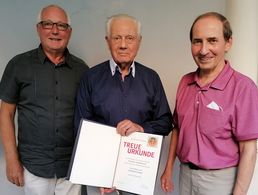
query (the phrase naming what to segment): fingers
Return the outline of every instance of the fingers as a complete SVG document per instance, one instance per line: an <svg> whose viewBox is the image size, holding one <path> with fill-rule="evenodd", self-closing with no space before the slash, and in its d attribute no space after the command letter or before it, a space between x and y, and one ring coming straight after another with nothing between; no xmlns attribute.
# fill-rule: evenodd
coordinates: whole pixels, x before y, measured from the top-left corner
<svg viewBox="0 0 258 195"><path fill-rule="evenodd" d="M110 193L114 191L115 189L115 187L111 187L113 188L107 188L103 189L105 190L105 193Z"/></svg>
<svg viewBox="0 0 258 195"><path fill-rule="evenodd" d="M132 122L132 121L125 119L127 120L124 120L118 123L117 128L117 133L118 133L123 136L127 136L134 132L141 131L139 132L143 132L143 128L139 125L135 123Z"/></svg>
<svg viewBox="0 0 258 195"><path fill-rule="evenodd" d="M8 180L15 185L19 187L20 187L24 186L24 182L23 177L19 176L16 177L11 179L12 178L8 179Z"/></svg>
<svg viewBox="0 0 258 195"><path fill-rule="evenodd" d="M165 192L171 192L172 191L171 187L167 186L169 185L163 184L162 186L162 190Z"/></svg>
<svg viewBox="0 0 258 195"><path fill-rule="evenodd" d="M115 187L109 188L105 188L101 187L100 190L100 194L103 195L107 193L108 194L112 192L116 189Z"/></svg>
<svg viewBox="0 0 258 195"><path fill-rule="evenodd" d="M100 188L100 194L103 195L104 195L104 188Z"/></svg>
<svg viewBox="0 0 258 195"><path fill-rule="evenodd" d="M20 186L19 179L20 178L16 178L13 180L13 184L17 186Z"/></svg>
<svg viewBox="0 0 258 195"><path fill-rule="evenodd" d="M164 192L171 192L175 189L174 188L173 184L171 180L168 180L164 178L162 178L161 181L161 187Z"/></svg>
<svg viewBox="0 0 258 195"><path fill-rule="evenodd" d="M129 130L132 125L131 122L132 124L132 122L128 120L124 120L120 122L119 122L117 126L117 131L120 135L125 136Z"/></svg>
<svg viewBox="0 0 258 195"><path fill-rule="evenodd" d="M19 176L18 179L18 184L20 185L17 185L21 187L24 186L24 179L23 174Z"/></svg>
<svg viewBox="0 0 258 195"><path fill-rule="evenodd" d="M6 174L9 181L17 186L23 186L24 184L24 177L23 172L24 172L23 168L20 163L9 163L11 164L7 165L6 170Z"/></svg>

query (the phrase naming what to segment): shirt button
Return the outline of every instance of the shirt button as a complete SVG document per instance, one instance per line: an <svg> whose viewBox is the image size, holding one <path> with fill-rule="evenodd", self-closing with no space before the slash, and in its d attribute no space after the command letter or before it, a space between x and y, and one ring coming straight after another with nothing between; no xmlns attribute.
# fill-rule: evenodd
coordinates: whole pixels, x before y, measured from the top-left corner
<svg viewBox="0 0 258 195"><path fill-rule="evenodd" d="M56 129L56 133L57 132L60 130Z"/></svg>
<svg viewBox="0 0 258 195"><path fill-rule="evenodd" d="M199 104L199 101L196 101L196 104Z"/></svg>
<svg viewBox="0 0 258 195"><path fill-rule="evenodd" d="M59 99L57 95L56 98L57 101Z"/></svg>

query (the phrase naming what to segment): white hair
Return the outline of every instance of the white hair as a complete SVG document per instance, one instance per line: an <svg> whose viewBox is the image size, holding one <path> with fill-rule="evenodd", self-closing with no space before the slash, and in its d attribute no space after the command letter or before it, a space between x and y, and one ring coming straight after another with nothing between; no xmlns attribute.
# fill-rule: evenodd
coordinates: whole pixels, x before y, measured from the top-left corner
<svg viewBox="0 0 258 195"><path fill-rule="evenodd" d="M106 36L109 37L110 35L110 31L111 25L113 21L113 20L122 18L126 18L131 20L136 24L137 28L137 32L138 36L141 36L141 25L140 21L138 21L135 17L125 14L115 14L117 15L113 15L108 18L106 24Z"/></svg>
<svg viewBox="0 0 258 195"><path fill-rule="evenodd" d="M49 5L45 7L42 8L39 12L37 18L37 23L41 22L42 20L42 12L46 9L50 7L55 7L60 9L63 10L67 18L68 24L71 25L71 20L69 15L64 9L57 5L53 4L52 4L50 5Z"/></svg>

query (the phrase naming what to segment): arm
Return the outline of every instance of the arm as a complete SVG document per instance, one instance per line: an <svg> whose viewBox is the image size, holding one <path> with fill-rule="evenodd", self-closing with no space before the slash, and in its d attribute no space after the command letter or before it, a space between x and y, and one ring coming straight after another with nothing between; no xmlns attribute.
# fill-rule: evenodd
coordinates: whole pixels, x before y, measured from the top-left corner
<svg viewBox="0 0 258 195"><path fill-rule="evenodd" d="M178 129L174 128L172 132L170 144L169 153L165 169L161 177L161 187L164 192L172 192L174 188L173 181L172 182L173 170L174 164L176 156L176 150L178 139Z"/></svg>
<svg viewBox="0 0 258 195"><path fill-rule="evenodd" d="M154 93L155 94L153 99L152 106L153 110L152 111L152 120L147 121L142 124L141 124L144 130L144 132L149 133L157 134L166 136L170 133L173 127L172 123L172 115L169 106L164 89L161 81L158 75L156 75L153 79L154 84L155 88Z"/></svg>
<svg viewBox="0 0 258 195"><path fill-rule="evenodd" d="M172 128L172 117L163 88L162 88L160 96L156 95L156 99L155 101L158 106L153 110L154 116L153 115L154 120L145 122L146 123L140 124L135 123L129 119L125 119L121 121L117 124L117 131L120 135L125 136L129 135L134 132L143 132L157 134L164 135L168 135Z"/></svg>
<svg viewBox="0 0 258 195"><path fill-rule="evenodd" d="M255 166L256 160L256 156L257 152L256 147L256 140L250 140L246 141L240 141L239 143L240 155L240 159L239 163L237 176L236 181L233 192L234 195L246 195L252 178Z"/></svg>
<svg viewBox="0 0 258 195"><path fill-rule="evenodd" d="M6 173L8 180L12 183L17 185L18 186L22 186L24 185L23 172L23 167L19 159L19 156L16 144L15 130L14 119L16 109L16 105L14 104L10 104L3 101L1 102L0 115L0 131L4 150L6 162Z"/></svg>
<svg viewBox="0 0 258 195"><path fill-rule="evenodd" d="M75 138L80 124L80 120L83 118L88 119L92 119L93 115L93 112L91 106L91 101L90 97L91 97L89 90L89 83L88 78L85 73L80 82L80 84L77 91L76 98L75 108L74 117L74 130Z"/></svg>

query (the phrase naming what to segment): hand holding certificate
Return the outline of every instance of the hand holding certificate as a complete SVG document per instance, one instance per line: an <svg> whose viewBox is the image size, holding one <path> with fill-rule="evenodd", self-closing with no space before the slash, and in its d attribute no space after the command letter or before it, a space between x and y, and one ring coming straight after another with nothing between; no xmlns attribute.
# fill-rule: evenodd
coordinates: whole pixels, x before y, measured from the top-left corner
<svg viewBox="0 0 258 195"><path fill-rule="evenodd" d="M158 135L137 132L133 133L128 136L121 136L116 132L116 128L88 121L82 119L81 126L75 147L74 154L70 167L68 178L73 183L110 188L115 187L121 190L139 194L151 195L154 191L156 177L159 160L162 141L162 136Z"/></svg>

